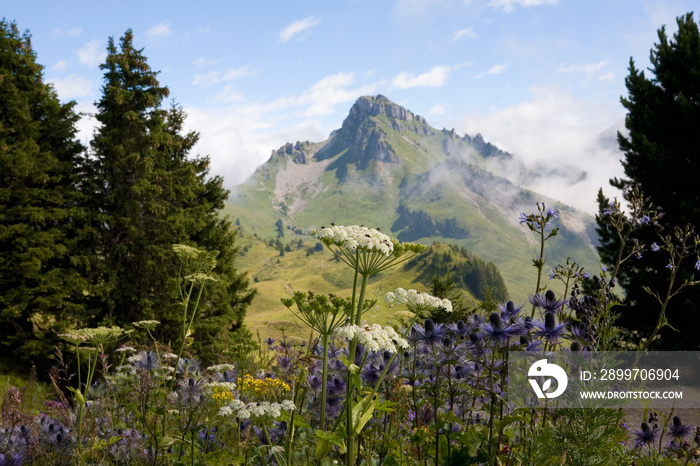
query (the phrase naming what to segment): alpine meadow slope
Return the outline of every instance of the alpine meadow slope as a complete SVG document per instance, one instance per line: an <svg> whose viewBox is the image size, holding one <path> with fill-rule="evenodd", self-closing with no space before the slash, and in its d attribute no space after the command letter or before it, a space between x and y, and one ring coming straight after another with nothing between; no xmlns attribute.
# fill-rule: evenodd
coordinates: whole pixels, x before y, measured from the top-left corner
<svg viewBox="0 0 700 466"><path fill-rule="evenodd" d="M519 214L535 212L537 201L559 210L559 235L547 244L545 270L566 262L567 257L593 271L598 269L598 258L594 248L595 234L592 217L573 208L518 186L489 170L489 166L502 166L513 160L511 155L484 141L481 135L460 137L454 130L438 130L430 126L425 119L394 103L382 95L360 97L352 107L341 128L332 132L326 141L289 143L272 152L270 159L256 170L246 182L235 187L224 211L242 225L245 231L263 238L279 238L284 242L313 239L309 236L312 229L331 224L361 224L378 228L402 241L420 242L427 245L437 241L459 245L477 256L498 266L513 300L522 304L535 289L536 273L531 260L539 254L539 244L534 234L524 225L519 225Z"/></svg>

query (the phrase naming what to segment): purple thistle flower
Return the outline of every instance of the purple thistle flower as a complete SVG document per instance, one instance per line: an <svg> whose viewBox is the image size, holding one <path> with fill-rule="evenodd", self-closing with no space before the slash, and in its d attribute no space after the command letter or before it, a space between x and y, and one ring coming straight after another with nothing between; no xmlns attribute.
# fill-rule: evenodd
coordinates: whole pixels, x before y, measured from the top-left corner
<svg viewBox="0 0 700 466"><path fill-rule="evenodd" d="M659 251L660 248L656 242L653 242L651 246L651 251L655 252Z"/></svg>
<svg viewBox="0 0 700 466"><path fill-rule="evenodd" d="M566 300L557 300L555 295L552 290L547 290L544 296L537 294L529 298L531 304L542 309L545 312L551 312L555 313L559 312L566 302Z"/></svg>
<svg viewBox="0 0 700 466"><path fill-rule="evenodd" d="M545 317L544 322L535 324L536 329L534 333L537 336L542 338L550 344L555 345L559 343L559 339L563 336L564 330L568 324L566 323L556 324L556 318L554 313L550 311L545 313Z"/></svg>
<svg viewBox="0 0 700 466"><path fill-rule="evenodd" d="M524 213L520 213L519 219L519 223L521 224L525 223L529 221L529 217Z"/></svg>
<svg viewBox="0 0 700 466"><path fill-rule="evenodd" d="M642 447L654 443L656 439L657 433L657 429L652 429L646 421L641 424L641 429L634 432L636 439L636 445Z"/></svg>
<svg viewBox="0 0 700 466"><path fill-rule="evenodd" d="M524 305L517 306L516 307L512 301L508 301L505 305L499 304L498 307L501 312L501 317L509 322L513 322L518 316Z"/></svg>
<svg viewBox="0 0 700 466"><path fill-rule="evenodd" d="M291 361L289 357L285 356L278 356L277 358L278 362L278 366L282 369L286 370L290 368L291 366Z"/></svg>
<svg viewBox="0 0 700 466"><path fill-rule="evenodd" d="M157 355L154 351L150 350L140 352L137 359L134 364L137 369L142 369L147 371L151 371L159 367L159 363Z"/></svg>
<svg viewBox="0 0 700 466"><path fill-rule="evenodd" d="M307 379L307 383L309 387L313 390L318 390L321 386L321 380L318 376L314 375L315 376L309 377Z"/></svg>
<svg viewBox="0 0 700 466"><path fill-rule="evenodd" d="M649 223L651 219L650 218L648 215L643 215L640 220L640 223L644 225Z"/></svg>
<svg viewBox="0 0 700 466"><path fill-rule="evenodd" d="M467 337L470 332L470 328L463 320L459 320L459 321L455 323L451 323L447 325L448 329L452 331L457 337Z"/></svg>
<svg viewBox="0 0 700 466"><path fill-rule="evenodd" d="M198 374L200 370L201 361L194 359L185 358L181 358L178 363L177 370L177 374L183 374L181 375L192 373Z"/></svg>
<svg viewBox="0 0 700 466"><path fill-rule="evenodd" d="M327 388L329 393L334 394L340 394L344 393L346 388L346 384L344 380L335 376L332 380L327 381Z"/></svg>
<svg viewBox="0 0 700 466"><path fill-rule="evenodd" d="M559 211L551 208L548 208L546 212L546 216L556 218L558 218L559 214Z"/></svg>
<svg viewBox="0 0 700 466"><path fill-rule="evenodd" d="M361 377L362 381L367 384L374 385L380 380L380 376L383 369L383 367L381 367L376 363L372 363L365 367L362 372Z"/></svg>
<svg viewBox="0 0 700 466"><path fill-rule="evenodd" d="M414 323L414 328L417 334L416 339L421 342L428 344L434 344L440 342L446 335L446 328L442 323L435 324L432 319L426 319L423 328Z"/></svg>
<svg viewBox="0 0 700 466"><path fill-rule="evenodd" d="M677 441L685 437L690 434L690 432L694 430L692 426L683 425L681 420L679 416L674 416L670 425L669 426L669 430L668 432L671 438Z"/></svg>
<svg viewBox="0 0 700 466"><path fill-rule="evenodd" d="M506 326L498 313L494 312L490 314L488 323L484 323L481 328L485 338L496 343L502 343L513 337L518 336L525 333L525 329L516 325Z"/></svg>

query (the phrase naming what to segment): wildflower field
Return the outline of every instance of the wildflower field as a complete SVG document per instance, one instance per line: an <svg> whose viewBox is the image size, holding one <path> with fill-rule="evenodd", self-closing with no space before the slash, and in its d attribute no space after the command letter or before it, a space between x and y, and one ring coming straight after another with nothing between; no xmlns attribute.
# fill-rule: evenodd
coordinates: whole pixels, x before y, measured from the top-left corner
<svg viewBox="0 0 700 466"><path fill-rule="evenodd" d="M572 260L544 272L546 242L556 237L558 212L538 203L536 212L519 218L539 239L541 255L533 259L537 291L519 302L487 303L464 319L454 321L451 301L402 287L379 298L366 295L368 278L418 255L424 246L399 242L373 228L334 225L314 231L313 236L346 265L355 285L349 298L299 291L281 302L306 325L280 321L269 325L282 337L240 345L229 362L206 367L190 352L191 330L201 297L214 277L215 254L179 244L172 248L181 261L182 333L175 348L151 337L157 321L134 322L132 328L108 327L78 329L62 336L71 352L57 352L58 365L51 375L54 393L37 404L30 389L7 388L3 398L0 465L88 464L391 465L537 465L696 464L700 455L700 432L675 412L647 407L633 419L622 409L599 408L579 409L516 408L506 399L508 351L589 353L624 349L647 350L664 324L665 307L671 298L695 281L674 282L674 272L683 260L697 260L698 238L692 230L679 230L646 248L638 243L611 268L589 273ZM670 278L666 294L658 294L660 320L654 332L634 343L623 339L616 322L615 272L620 263L646 251L669 256ZM625 222L618 201L612 202L606 214L623 241L630 228L656 220L637 197L629 199L634 209ZM363 319L378 299L385 299L395 313L395 325L383 327ZM566 292L559 297L546 287L547 280L562 280ZM133 346L136 334L149 343Z"/></svg>

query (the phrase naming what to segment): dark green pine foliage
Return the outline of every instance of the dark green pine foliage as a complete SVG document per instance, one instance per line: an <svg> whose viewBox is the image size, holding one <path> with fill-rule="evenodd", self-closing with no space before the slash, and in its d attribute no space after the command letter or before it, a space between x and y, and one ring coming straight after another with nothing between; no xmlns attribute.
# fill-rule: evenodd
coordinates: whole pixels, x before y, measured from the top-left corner
<svg viewBox="0 0 700 466"><path fill-rule="evenodd" d="M170 95L168 89L159 84L156 72L150 68L142 51L134 48L132 31L128 29L118 46L109 38L103 86L96 117L101 124L92 142L94 155L93 198L102 240L97 256L104 260L100 276L95 280L102 309L101 321L123 325L143 319L161 319L160 337L173 342L178 338L182 312L178 299L177 264L170 245L181 243L219 252L217 269L213 270L220 280L207 288L193 335L196 354L212 361L230 343L235 330L241 329L246 307L253 298L245 276L237 272L233 262L236 254L235 237L229 220L217 215L228 195L221 178L208 176L209 157L187 157L199 138L197 133L183 131L185 113L173 104L164 109L162 101Z"/></svg>
<svg viewBox="0 0 700 466"><path fill-rule="evenodd" d="M0 339L3 358L20 363L34 362L39 366L48 361L57 340L57 334L84 320L84 296L88 288L85 277L88 261L84 255L85 221L86 217L77 183L84 149L76 139L76 123L79 117L74 110L75 102L62 104L53 88L43 81L43 67L37 63L28 33L20 34L16 25L2 20L0 24Z"/></svg>
<svg viewBox="0 0 700 466"><path fill-rule="evenodd" d="M617 134L619 145L624 154L623 165L626 179L612 179L611 184L628 192L635 186L639 187L664 214L661 222L665 227L663 234L670 234L674 226L692 225L700 232L700 191L697 186L700 169L700 34L691 12L677 19L678 31L669 39L664 26L658 32L659 41L650 52L651 76L647 77L631 59L626 84L628 95L620 100L628 112L625 123L630 135ZM669 258L663 253L646 252L641 260L629 259L622 267L618 275L619 282L626 290L628 306L623 309L621 324L633 328L649 329L657 321L659 305L642 290L642 285L664 291L669 274L665 267ZM671 325L684 331L679 334L668 329L662 333L665 348L697 348L697 334L700 330L700 291L695 287L685 291L671 301L667 315ZM600 256L604 263L611 264L619 246L616 237L607 230L605 216L598 215L598 231L601 236ZM633 237L648 245L657 240L660 230L650 227L638 230ZM693 269L696 260L688 260L680 275L680 282L699 272ZM599 198L601 210L606 207L608 201L602 194Z"/></svg>

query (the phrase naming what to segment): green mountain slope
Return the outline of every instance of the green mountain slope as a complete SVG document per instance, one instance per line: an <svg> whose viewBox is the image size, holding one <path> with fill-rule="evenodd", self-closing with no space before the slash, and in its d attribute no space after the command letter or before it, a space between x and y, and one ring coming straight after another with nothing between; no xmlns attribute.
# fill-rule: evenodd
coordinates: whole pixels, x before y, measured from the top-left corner
<svg viewBox="0 0 700 466"><path fill-rule="evenodd" d="M454 131L438 130L428 125L425 119L379 95L359 98L340 128L325 141L290 143L273 152L269 160L255 171L249 180L235 189L224 211L250 231L266 238L276 238L281 231L286 233L285 241L309 240L312 229L329 224L361 224L376 227L402 240L430 244L436 241L462 245L472 253L498 266L512 298L521 303L533 290L537 275L531 261L539 251L535 236L517 221L520 212L533 213L537 201L560 210L560 235L548 243L546 267L552 267L569 257L590 269L597 267L597 257L592 242L595 237L592 218L572 208L520 187L487 170L488 158L499 158L506 163L512 156L483 141L480 135L459 137Z"/></svg>
<svg viewBox="0 0 700 466"><path fill-rule="evenodd" d="M342 296L349 296L352 291L352 272L346 264L334 259L333 255L312 238L307 240L265 239L251 235L245 227L240 227L237 243L240 249L239 267L251 277L258 292L246 316L246 324L253 333L258 330L264 335L275 333L266 327L266 322L295 321L294 317L280 302L280 298L291 296L292 292L312 290L321 293L332 293ZM371 322L390 323L392 313L382 298L386 293L400 287L429 291L432 279L438 274L449 272L461 292L464 306L474 308L484 296L486 286L491 287L496 299L505 300L507 292L504 281L493 263L488 263L457 246L440 243L434 243L413 259L390 270L372 277L369 282L368 297L378 299L377 305L366 315Z"/></svg>

